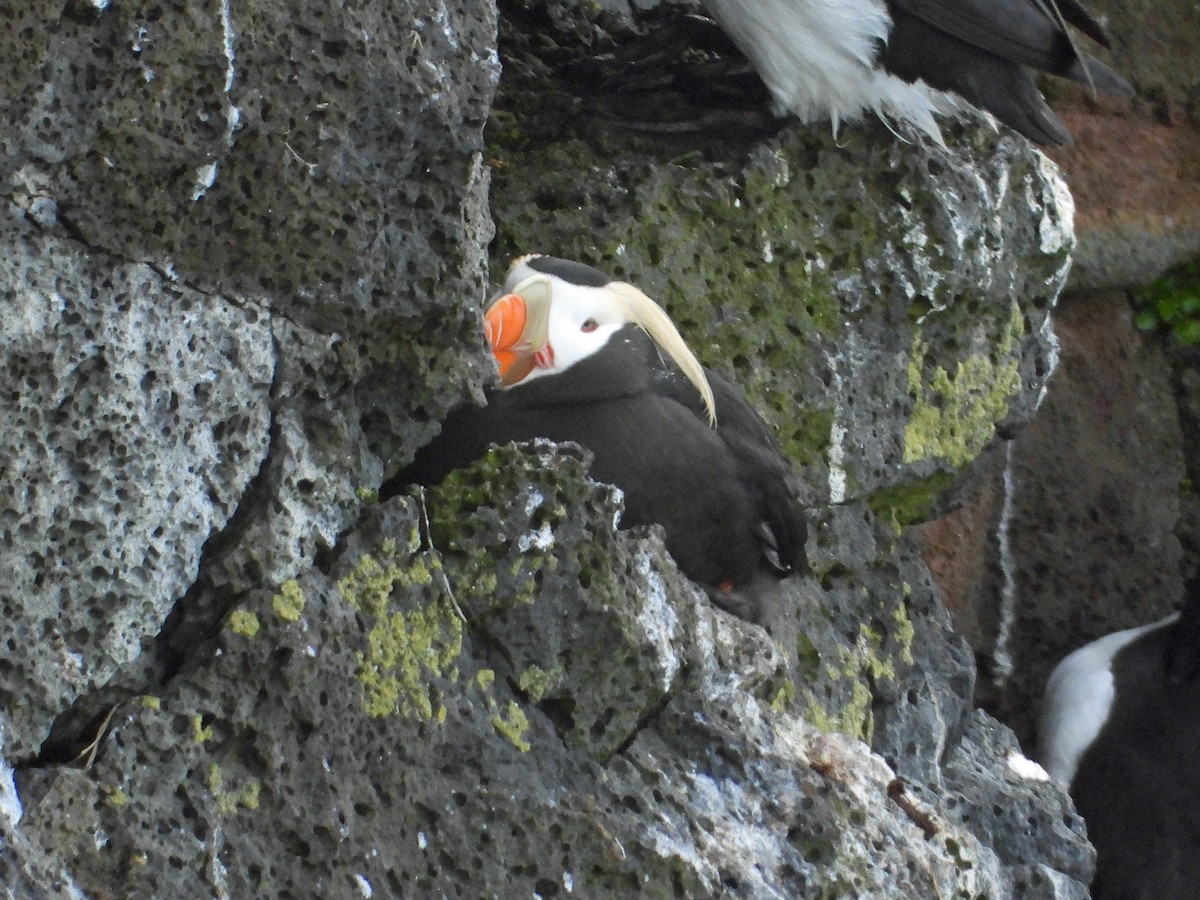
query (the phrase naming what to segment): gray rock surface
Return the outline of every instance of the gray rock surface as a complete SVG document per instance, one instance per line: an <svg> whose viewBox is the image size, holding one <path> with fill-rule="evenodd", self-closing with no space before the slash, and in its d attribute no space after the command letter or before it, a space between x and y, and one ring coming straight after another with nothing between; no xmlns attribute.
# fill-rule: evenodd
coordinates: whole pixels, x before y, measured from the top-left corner
<svg viewBox="0 0 1200 900"><path fill-rule="evenodd" d="M877 124L833 137L801 128L700 138L637 135L596 115L568 64L647 23L647 5L514 4L501 24L506 76L496 101L496 18L486 4L360 2L332 8L70 5L61 16L33 8L0 42L20 65L0 142L6 169L7 385L2 395L26 424L1 482L16 515L3 527L27 582L6 610L0 799L1 872L10 895L161 896L903 896L1082 897L1091 854L1062 794L1011 769L1012 735L972 709L973 662L940 601L909 526L934 514L981 452L1032 416L1056 356L1048 316L1066 276L1073 240L1070 199L1053 166L1024 143L973 121L947 129L948 149L904 141ZM668 307L703 360L735 376L777 429L810 510L812 572L756 585L747 601L760 625L729 616L677 573L656 530L617 531L618 496L586 479L586 455L566 446L500 450L439 488L377 504L369 493L492 374L477 327L488 263L496 276L513 253L535 249L584 260L636 282ZM72 453L91 467L64 475L44 464ZM60 642L79 668L57 662Z"/></svg>
<svg viewBox="0 0 1200 900"><path fill-rule="evenodd" d="M256 5L253 15L237 21L228 7L81 4L23 8L24 20L0 37L4 58L18 61L0 152L5 171L4 288L16 312L3 321L6 432L0 481L5 500L0 563L12 576L0 587L8 650L29 662L0 667L0 695L10 715L9 753L31 759L64 706L102 686L163 676L248 585L283 581L334 541L358 510L357 486L379 482L381 447L402 448L432 434L431 422L482 376L462 360L477 357L475 313L457 300L482 293L486 190L481 131L498 72L492 16L475 8L348 4L333 13L286 4ZM416 356L400 337L417 331L432 336ZM76 712L84 721L104 708L95 697Z"/></svg>
<svg viewBox="0 0 1200 900"><path fill-rule="evenodd" d="M10 203L0 234L6 249L2 291L20 302L19 312L0 321L7 383L0 463L0 524L6 539L0 542L0 614L6 623L6 656L22 655L29 664L3 670L0 695L18 709L10 725L10 750L23 756L38 748L53 717L80 695L103 685L141 652L141 640L156 633L177 599L195 582L204 541L224 527L266 455L274 355L267 314L255 304L238 305L168 281L149 265L124 263L102 253L80 255L77 246L30 225Z"/></svg>

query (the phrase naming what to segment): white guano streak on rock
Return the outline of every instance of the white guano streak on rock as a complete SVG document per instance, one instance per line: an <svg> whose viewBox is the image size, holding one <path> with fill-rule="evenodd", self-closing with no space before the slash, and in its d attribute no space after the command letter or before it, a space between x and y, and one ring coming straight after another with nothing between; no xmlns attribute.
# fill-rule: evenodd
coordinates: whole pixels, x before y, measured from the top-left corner
<svg viewBox="0 0 1200 900"><path fill-rule="evenodd" d="M1007 765L1012 773L1021 778L1034 781L1050 781L1050 776L1040 764L1017 752L1011 752L1007 758Z"/></svg>
<svg viewBox="0 0 1200 900"><path fill-rule="evenodd" d="M554 548L555 541L549 522L543 522L538 530L526 532L520 535L517 542L517 550L523 554L533 548L544 552Z"/></svg>
<svg viewBox="0 0 1200 900"><path fill-rule="evenodd" d="M231 895L228 884L228 871L220 858L220 852L223 845L223 832L219 825L214 830L213 839L208 850L208 879L218 900L230 900Z"/></svg>
<svg viewBox="0 0 1200 900"><path fill-rule="evenodd" d="M193 202L199 201L216 181L218 169L218 165L215 161L198 167L195 174L195 189L191 198Z"/></svg>
<svg viewBox="0 0 1200 900"><path fill-rule="evenodd" d="M646 587L643 597L643 603L636 615L637 621L644 631L647 639L655 646L660 666L660 686L664 691L669 689L682 664L681 658L673 643L679 632L679 621L674 609L668 601L666 587L660 574L653 568L648 551L644 547L638 550L635 564L636 570Z"/></svg>
<svg viewBox="0 0 1200 900"><path fill-rule="evenodd" d="M760 873L776 870L782 860L780 836L771 829L763 826L760 799L742 785L728 779L717 780L708 775L697 772L692 775L694 807L710 814L713 824L711 832L701 832L701 845L708 836L717 846L709 848L709 857L721 860L737 871L755 897L783 897Z"/></svg>
<svg viewBox="0 0 1200 900"><path fill-rule="evenodd" d="M15 828L23 814L23 809L16 789L12 770L0 755L0 821L6 821L10 828ZM0 717L0 750L5 746L6 740L4 720Z"/></svg>
<svg viewBox="0 0 1200 900"><path fill-rule="evenodd" d="M226 60L226 76L224 84L224 91L226 102L226 125L225 142L227 147L231 147L233 142L233 135L239 125L241 112L239 107L234 104L229 96L233 86L236 74L235 61L234 35L231 12L231 0L222 0L221 7L221 17L224 52Z"/></svg>
<svg viewBox="0 0 1200 900"><path fill-rule="evenodd" d="M845 502L847 486L847 476L844 466L844 442L847 432L846 427L836 419L839 411L837 409L831 429L829 456L829 487L830 503L839 504Z"/></svg>
<svg viewBox="0 0 1200 900"><path fill-rule="evenodd" d="M524 512L525 516L531 516L535 510L545 502L546 498L542 492L536 489L530 489L526 497Z"/></svg>
<svg viewBox="0 0 1200 900"><path fill-rule="evenodd" d="M847 474L844 466L845 458L845 440L848 430L841 421L842 407L840 403L835 403L833 419L831 426L828 461L829 472L828 476L829 502L835 504L843 503L846 499L847 487ZM837 366L839 360L835 357L831 357L828 362L832 373L831 396L839 399L843 394L843 382Z"/></svg>
<svg viewBox="0 0 1200 900"><path fill-rule="evenodd" d="M1010 439L1005 446L1005 465L1003 475L1004 494L1000 518L997 527L997 543L1002 576L1000 612L1000 619L992 655L995 666L994 682L999 686L1005 684L1013 669L1013 662L1008 647L1015 613L1016 597L1015 563L1011 547L1010 530L1014 507L1013 444Z"/></svg>
<svg viewBox="0 0 1200 900"><path fill-rule="evenodd" d="M1039 172L1045 182L1044 201L1042 205L1038 231L1041 252L1049 254L1072 249L1075 243L1074 220L1075 207L1073 197L1057 165L1039 152L1037 156Z"/></svg>
<svg viewBox="0 0 1200 900"><path fill-rule="evenodd" d="M1050 381L1057 369L1059 363L1061 345L1054 328L1053 316L1048 314L1039 330L1039 334L1043 340L1047 349L1046 358L1046 371L1035 402L1035 410L1039 408L1047 395Z"/></svg>

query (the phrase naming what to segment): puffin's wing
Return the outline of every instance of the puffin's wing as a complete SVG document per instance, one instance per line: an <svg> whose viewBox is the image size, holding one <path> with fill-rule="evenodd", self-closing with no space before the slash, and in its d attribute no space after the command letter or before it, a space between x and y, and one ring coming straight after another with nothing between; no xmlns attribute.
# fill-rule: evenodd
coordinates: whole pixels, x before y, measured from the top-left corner
<svg viewBox="0 0 1200 900"><path fill-rule="evenodd" d="M502 408L504 395L497 392L489 396L489 405L482 407L468 404L457 407L448 415L438 436L418 450L412 462L380 486L379 495L382 501L399 494L406 485L432 486L440 483L450 472L468 465L483 456L491 444L523 439L518 435L510 434L506 426L506 417Z"/></svg>
<svg viewBox="0 0 1200 900"><path fill-rule="evenodd" d="M751 495L767 532L763 536L767 560L783 574L805 565L806 521L790 487L788 463L768 425L747 401L739 388L707 368L706 374L714 396L717 420L717 432L735 459L741 480ZM653 384L655 392L682 404L707 425L707 412L694 385L675 369L664 367L655 371Z"/></svg>
<svg viewBox="0 0 1200 900"><path fill-rule="evenodd" d="M972 0L889 0L892 7L918 19L932 27L1002 59L1075 80L1110 94L1127 95L1133 91L1123 78L1098 60L1078 50L1065 26L1069 22L1102 45L1108 46L1107 36L1100 25L1077 0Z"/></svg>

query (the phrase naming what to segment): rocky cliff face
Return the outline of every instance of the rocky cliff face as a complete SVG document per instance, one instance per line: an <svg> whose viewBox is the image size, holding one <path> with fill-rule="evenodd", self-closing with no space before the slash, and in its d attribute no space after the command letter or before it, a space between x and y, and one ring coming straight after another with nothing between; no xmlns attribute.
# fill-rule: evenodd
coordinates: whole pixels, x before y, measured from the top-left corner
<svg viewBox="0 0 1200 900"><path fill-rule="evenodd" d="M982 662L976 698L1015 729L1025 747L1034 747L1041 693L1050 670L1068 651L1111 631L1154 621L1180 605L1183 576L1200 570L1200 503L1194 488L1200 464L1196 449L1198 354L1165 334L1135 328L1135 313L1145 307L1139 295L1171 268L1200 255L1200 134L1197 116L1200 58L1188 50L1200 36L1200 21L1187 3L1146 4L1095 0L1087 5L1101 15L1113 38L1113 52L1105 58L1131 79L1138 93L1132 102L1105 100L1071 87L1058 89L1053 101L1077 137L1075 146L1052 151L1076 202L1077 245L1067 287L1054 315L1061 356L1036 419L1009 444L985 451L960 494L961 506L919 529L925 552L956 623ZM1195 262L1176 292L1196 294Z"/></svg>
<svg viewBox="0 0 1200 900"><path fill-rule="evenodd" d="M974 659L945 611L910 525L944 509L975 459L1034 414L1058 353L1049 321L1073 249L1072 202L1055 167L1024 142L975 120L948 129L948 149L901 139L877 123L832 135L788 125L768 135L735 129L699 140L636 133L596 112L569 63L649 20L553 2L504 10L500 95L496 15L485 3L114 5L78 2L30 7L0 40L11 66L5 124L4 291L3 585L4 656L0 669L0 881L13 896L519 896L1083 896L1093 857L1067 799L1024 766L1010 731L972 708ZM581 259L635 282L666 305L704 361L737 377L779 433L809 510L811 572L755 588L756 625L718 610L675 570L656 531L617 531L620 497L587 479L586 453L547 446L502 449L438 489L377 504L371 491L492 375L477 327L488 276L528 249Z"/></svg>

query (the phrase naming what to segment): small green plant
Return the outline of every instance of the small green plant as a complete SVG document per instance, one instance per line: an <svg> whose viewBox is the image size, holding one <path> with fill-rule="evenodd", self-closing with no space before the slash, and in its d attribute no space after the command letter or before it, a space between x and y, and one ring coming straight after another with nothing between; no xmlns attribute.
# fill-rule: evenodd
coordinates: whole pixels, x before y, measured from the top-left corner
<svg viewBox="0 0 1200 900"><path fill-rule="evenodd" d="M1178 343L1184 346L1200 346L1200 260L1196 260L1172 270L1151 284L1134 293L1135 325L1143 331L1165 331L1170 333Z"/></svg>

